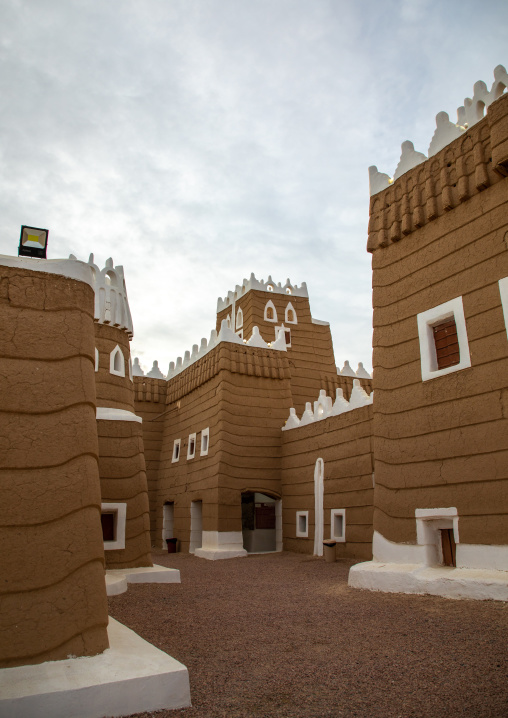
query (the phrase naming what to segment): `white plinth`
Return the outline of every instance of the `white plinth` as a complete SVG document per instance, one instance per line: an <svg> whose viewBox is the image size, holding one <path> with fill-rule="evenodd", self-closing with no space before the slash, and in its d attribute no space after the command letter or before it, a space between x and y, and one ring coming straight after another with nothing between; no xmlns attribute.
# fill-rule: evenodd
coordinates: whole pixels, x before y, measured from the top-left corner
<svg viewBox="0 0 508 718"><path fill-rule="evenodd" d="M164 709L175 709L190 706L190 688L187 668L170 656L150 644L126 627L110 617L108 629L110 648L98 656L55 661L0 670L0 717L7 718L100 718L106 716L127 716L134 713Z"/></svg>
<svg viewBox="0 0 508 718"><path fill-rule="evenodd" d="M110 569L106 571L106 587L108 596L121 594L127 589L127 584L132 583L180 583L180 570L161 566L155 565L151 567L145 567L121 569Z"/></svg>
<svg viewBox="0 0 508 718"><path fill-rule="evenodd" d="M441 566L432 567L414 564L385 563L374 561L353 565L350 570L348 584L352 587L385 592L427 594L457 599L492 600L508 601L508 571L485 569L454 568Z"/></svg>
<svg viewBox="0 0 508 718"><path fill-rule="evenodd" d="M243 547L243 536L241 531L237 532L202 531L202 546L194 551L195 556L211 560L216 560L240 557L245 557L249 554Z"/></svg>

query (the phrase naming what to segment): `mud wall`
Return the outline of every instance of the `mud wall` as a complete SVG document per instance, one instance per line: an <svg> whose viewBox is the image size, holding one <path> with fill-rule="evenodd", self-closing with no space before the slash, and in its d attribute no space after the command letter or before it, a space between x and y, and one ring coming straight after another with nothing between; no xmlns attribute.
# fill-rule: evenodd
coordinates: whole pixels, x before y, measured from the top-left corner
<svg viewBox="0 0 508 718"><path fill-rule="evenodd" d="M391 541L416 542L415 508L457 507L458 511L460 542L477 544L508 544L508 343L497 280L508 275L508 179L496 171L491 152L491 127L495 118L496 134L492 143L502 147L499 130L503 123L508 136L508 96L491 105L487 117L428 161L405 174L392 187L372 197L369 244L373 252L374 364L374 444L376 481L374 527ZM462 296L472 367L422 382L417 321L417 314Z"/></svg>
<svg viewBox="0 0 508 718"><path fill-rule="evenodd" d="M369 405L304 426L282 432L282 461L281 480L283 496L283 532L285 549L309 554L313 554L315 522L314 471L317 459L321 458L324 462L324 539L331 536L331 509L345 509L345 542L336 544L336 556L342 558L356 558L368 560L372 558L373 508L373 460L371 442L373 407ZM296 537L296 511L309 511L308 538Z"/></svg>
<svg viewBox="0 0 508 718"><path fill-rule="evenodd" d="M100 492L95 412L93 290L83 282L57 275L2 266L0 287L0 352L2 368L0 375L1 412L0 417L0 499L1 511L0 666L4 667L62 659L69 655L86 656L98 654L108 647L106 627L108 622L104 572L104 557L100 518Z"/></svg>
<svg viewBox="0 0 508 718"><path fill-rule="evenodd" d="M130 378L129 373L130 345L126 331L105 324L95 323L96 347L99 353L99 365L96 374L96 385L97 405L101 407L116 408L133 411L134 405L133 382ZM110 373L110 355L117 345L121 348L123 356L122 362L124 371L124 377Z"/></svg>

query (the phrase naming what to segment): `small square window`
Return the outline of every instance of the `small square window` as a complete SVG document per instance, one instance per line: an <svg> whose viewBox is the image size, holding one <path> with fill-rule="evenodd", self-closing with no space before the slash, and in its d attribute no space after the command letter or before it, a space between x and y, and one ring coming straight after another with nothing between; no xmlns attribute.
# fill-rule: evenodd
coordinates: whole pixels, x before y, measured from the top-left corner
<svg viewBox="0 0 508 718"><path fill-rule="evenodd" d="M188 446L187 455L187 459L191 459L195 457L196 447L196 433L192 433L194 434L189 435Z"/></svg>
<svg viewBox="0 0 508 718"><path fill-rule="evenodd" d="M126 513L127 503L103 503L101 506L101 522L104 545L104 550L112 550L125 549L125 539Z"/></svg>
<svg viewBox="0 0 508 718"><path fill-rule="evenodd" d="M178 462L180 457L180 453L181 439L178 439L174 441L173 449L172 462L172 463L177 462Z"/></svg>
<svg viewBox="0 0 508 718"><path fill-rule="evenodd" d="M207 428L201 431L201 440L200 455L203 456L208 454L209 444L209 428Z"/></svg>
<svg viewBox="0 0 508 718"><path fill-rule="evenodd" d="M330 535L332 539L338 542L345 542L345 537L346 519L345 515L346 511L345 509L331 509L331 531Z"/></svg>
<svg viewBox="0 0 508 718"><path fill-rule="evenodd" d="M420 349L422 381L426 381L446 374L470 367L471 363L467 336L466 325L461 296L447 302L417 315L417 321Z"/></svg>
<svg viewBox="0 0 508 718"><path fill-rule="evenodd" d="M308 511L296 511L296 537L308 537Z"/></svg>

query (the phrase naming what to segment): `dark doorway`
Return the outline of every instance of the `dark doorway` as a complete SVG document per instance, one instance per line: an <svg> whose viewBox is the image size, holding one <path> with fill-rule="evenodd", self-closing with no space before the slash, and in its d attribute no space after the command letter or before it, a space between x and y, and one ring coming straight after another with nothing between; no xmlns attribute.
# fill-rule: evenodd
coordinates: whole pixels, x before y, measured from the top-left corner
<svg viewBox="0 0 508 718"><path fill-rule="evenodd" d="M456 565L456 545L453 533L453 529L440 529L443 560L443 565L455 567Z"/></svg>

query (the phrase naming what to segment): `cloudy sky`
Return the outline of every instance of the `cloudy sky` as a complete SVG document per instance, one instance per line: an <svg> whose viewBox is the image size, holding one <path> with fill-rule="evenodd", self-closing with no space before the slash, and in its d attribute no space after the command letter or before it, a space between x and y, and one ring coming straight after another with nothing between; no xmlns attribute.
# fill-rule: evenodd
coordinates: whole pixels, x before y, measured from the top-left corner
<svg viewBox="0 0 508 718"><path fill-rule="evenodd" d="M366 252L368 209L368 165L393 175L405 138L426 154L438 112L445 109L452 118L479 78L491 86L494 66L508 63L508 1L488 0L196 0L0 0L0 254L16 254L21 223L50 228L49 259L74 255L86 260L92 251L101 267L109 256L124 266L135 331L133 353L147 370L157 358L162 369L209 333L215 322L216 300L253 272L259 278L308 283L313 317L331 321L337 363L362 361L371 369L371 258Z"/></svg>

